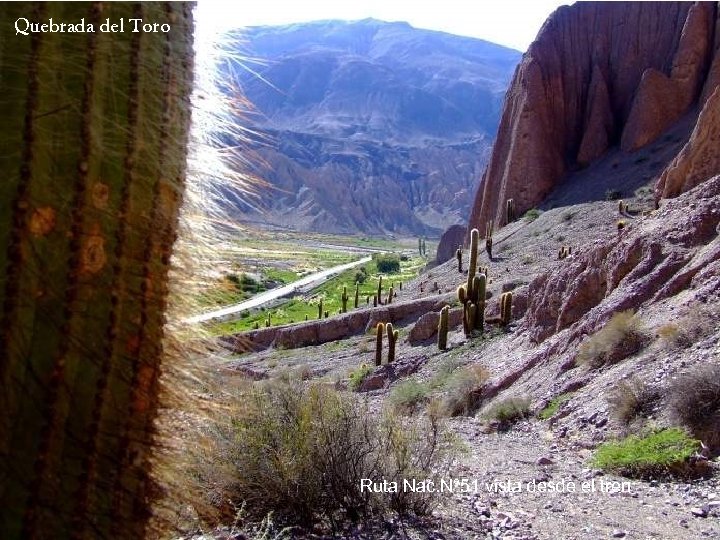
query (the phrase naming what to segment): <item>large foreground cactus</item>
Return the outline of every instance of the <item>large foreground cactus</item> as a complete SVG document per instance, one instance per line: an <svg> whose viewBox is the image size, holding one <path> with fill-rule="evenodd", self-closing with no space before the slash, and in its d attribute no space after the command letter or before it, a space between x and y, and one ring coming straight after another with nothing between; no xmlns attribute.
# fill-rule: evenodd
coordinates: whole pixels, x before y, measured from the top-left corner
<svg viewBox="0 0 720 540"><path fill-rule="evenodd" d="M153 421L156 416L169 262L183 193L192 71L192 20L190 3L11 3L1 4L0 47L0 375L0 535L3 539L142 538L146 531L150 502L157 490L151 480ZM32 21L94 24L95 32L17 35L11 22L22 17ZM133 32L129 19L170 24L170 32ZM113 24L124 18L124 33L102 33L98 28L108 17Z"/></svg>

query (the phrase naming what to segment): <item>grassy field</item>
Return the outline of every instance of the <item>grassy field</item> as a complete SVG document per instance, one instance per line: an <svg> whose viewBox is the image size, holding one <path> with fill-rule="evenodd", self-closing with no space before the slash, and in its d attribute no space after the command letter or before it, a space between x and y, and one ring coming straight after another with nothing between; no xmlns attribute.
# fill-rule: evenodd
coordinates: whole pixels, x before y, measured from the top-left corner
<svg viewBox="0 0 720 540"><path fill-rule="evenodd" d="M319 314L319 305L322 300L323 315L326 310L329 316L336 316L341 309L343 288L347 287L348 301L348 312L354 308L355 289L358 279L363 280L359 285L359 307L373 304L372 298L377 292L378 285L382 277L382 290L383 302L387 299L390 286L394 286L397 296L394 301L402 301L401 283L415 277L427 261L419 256L409 256L400 262L400 271L395 273L382 273L378 271L377 264L374 260L361 266L344 272L328 280L310 293L306 295L300 295L274 308L242 312L237 320L217 324L212 328L213 333L226 334L252 329L256 323L260 327L264 327L269 313L272 326L300 321L317 319Z"/></svg>

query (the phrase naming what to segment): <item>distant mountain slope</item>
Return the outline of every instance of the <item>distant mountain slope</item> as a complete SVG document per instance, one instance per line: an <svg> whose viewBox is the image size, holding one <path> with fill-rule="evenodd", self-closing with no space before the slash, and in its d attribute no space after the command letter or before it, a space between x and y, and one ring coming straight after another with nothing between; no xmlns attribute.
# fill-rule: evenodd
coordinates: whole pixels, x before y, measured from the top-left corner
<svg viewBox="0 0 720 540"><path fill-rule="evenodd" d="M255 77L248 72L231 74L240 81L245 94L258 110L253 127L270 135L271 144L257 149L268 165L258 173L278 189L267 192L264 201L267 210L260 219L305 230L346 232L434 234L468 215L470 201L487 158L498 123L503 96L521 53L480 40L413 28L405 23L388 23L370 19L354 22L325 21L277 27L246 28L242 37L247 44L246 54L264 60Z"/></svg>

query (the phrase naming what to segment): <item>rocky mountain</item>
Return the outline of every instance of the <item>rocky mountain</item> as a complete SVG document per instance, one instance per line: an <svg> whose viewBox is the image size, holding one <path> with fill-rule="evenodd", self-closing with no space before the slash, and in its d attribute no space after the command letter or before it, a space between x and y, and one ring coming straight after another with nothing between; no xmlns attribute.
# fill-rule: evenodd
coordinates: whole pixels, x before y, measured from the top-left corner
<svg viewBox="0 0 720 540"><path fill-rule="evenodd" d="M482 40L411 28L407 23L388 23L369 19L355 22L326 21L275 27L251 27L242 33L248 55L262 61L261 67L229 74L240 82L241 90L257 110L250 127L263 134L263 142L254 149L266 164L255 171L273 187L263 195L263 213L244 207L245 217L303 230L342 232L437 234L449 225L465 220L497 127L504 93L520 53Z"/></svg>
<svg viewBox="0 0 720 540"><path fill-rule="evenodd" d="M703 163L690 181L682 180L689 170L687 152L663 175L658 187L658 196L676 195L707 177L717 164L717 155L699 140L709 138L717 143L717 132L701 126L717 120L717 103L711 97L720 82L720 36L718 32L718 5L714 2L589 2L559 8L547 21L519 65L507 95L496 143L470 216L470 224L482 230L489 219L503 225L506 199L514 199L518 214L539 205L555 187L570 180L574 171L588 166L615 148L624 153L637 153L682 121L692 126L701 110L699 132L693 136L692 149L704 152Z"/></svg>

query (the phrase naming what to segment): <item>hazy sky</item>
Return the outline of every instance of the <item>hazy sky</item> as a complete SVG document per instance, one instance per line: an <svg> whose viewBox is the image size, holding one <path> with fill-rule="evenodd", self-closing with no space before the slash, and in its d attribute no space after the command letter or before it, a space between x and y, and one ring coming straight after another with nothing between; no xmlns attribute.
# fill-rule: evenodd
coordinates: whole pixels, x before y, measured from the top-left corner
<svg viewBox="0 0 720 540"><path fill-rule="evenodd" d="M483 39L517 49L524 52L532 41L548 15L560 5L572 3L555 0L534 0L530 1L504 0L484 1L462 0L261 0L253 1L199 0L197 11L197 31L200 39L217 32L232 28L245 26L286 24L313 20L332 19L356 20L370 17L387 21L407 21L414 27L436 30Z"/></svg>

